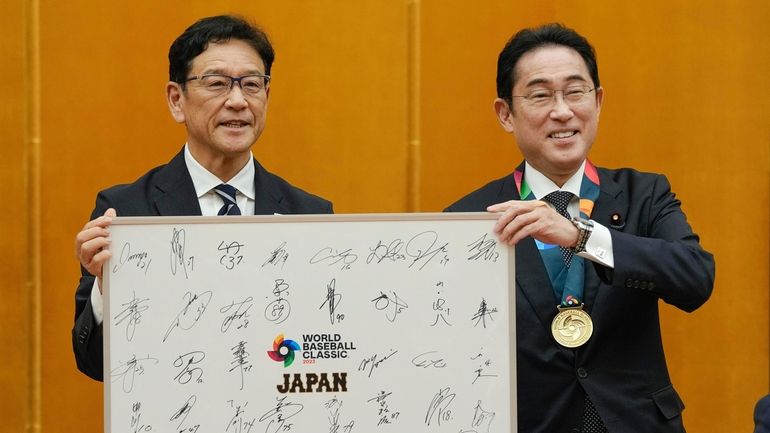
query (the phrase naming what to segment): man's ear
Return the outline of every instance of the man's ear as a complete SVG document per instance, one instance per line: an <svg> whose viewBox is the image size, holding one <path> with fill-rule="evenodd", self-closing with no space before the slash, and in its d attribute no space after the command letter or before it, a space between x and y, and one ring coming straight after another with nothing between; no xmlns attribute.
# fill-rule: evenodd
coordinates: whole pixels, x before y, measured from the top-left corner
<svg viewBox="0 0 770 433"><path fill-rule="evenodd" d="M167 102L172 116L177 123L185 123L185 117L183 109L184 102L184 94L179 83L169 81L166 86L166 90Z"/></svg>
<svg viewBox="0 0 770 433"><path fill-rule="evenodd" d="M508 102L500 98L496 98L494 102L494 110L497 116L499 122L505 131L509 133L514 133L513 120L513 113L511 107Z"/></svg>

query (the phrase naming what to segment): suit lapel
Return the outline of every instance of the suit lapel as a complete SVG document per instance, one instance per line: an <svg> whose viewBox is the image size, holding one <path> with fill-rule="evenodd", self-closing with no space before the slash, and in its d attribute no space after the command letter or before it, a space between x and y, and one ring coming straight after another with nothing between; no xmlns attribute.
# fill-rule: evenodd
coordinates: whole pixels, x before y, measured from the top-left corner
<svg viewBox="0 0 770 433"><path fill-rule="evenodd" d="M286 214L290 213L281 190L275 183L274 176L261 166L258 161L254 158L255 170L255 215L261 215Z"/></svg>
<svg viewBox="0 0 770 433"><path fill-rule="evenodd" d="M182 150L158 173L156 182L153 186L153 199L158 215L163 216L175 216L198 215L202 214L195 189L184 159L184 151ZM274 177L255 160L255 215L290 214L280 189L275 183Z"/></svg>
<svg viewBox="0 0 770 433"><path fill-rule="evenodd" d="M196 192L190 175L184 160L184 150L182 150L164 167L158 172L156 183L150 187L154 189L152 196L158 215L163 216L188 216L186 215L198 216L202 214Z"/></svg>
<svg viewBox="0 0 770 433"><path fill-rule="evenodd" d="M591 215L591 219L611 230L615 230L620 228L615 228L610 224L612 215L617 214L621 216L621 220L625 220L627 216L629 205L626 194L622 194L621 187L609 177L604 169L597 168L600 180L600 195L596 202ZM585 284L584 295L587 311L593 315L601 316L602 308L607 308L607 303L601 300L608 294L607 290L599 290L602 283L594 267L589 260L586 264Z"/></svg>

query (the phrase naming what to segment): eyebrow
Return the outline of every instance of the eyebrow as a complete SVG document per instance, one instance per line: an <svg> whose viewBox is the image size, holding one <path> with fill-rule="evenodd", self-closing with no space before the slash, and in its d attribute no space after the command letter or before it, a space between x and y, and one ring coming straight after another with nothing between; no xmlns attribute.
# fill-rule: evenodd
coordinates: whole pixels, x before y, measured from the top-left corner
<svg viewBox="0 0 770 433"><path fill-rule="evenodd" d="M207 69L203 71L200 75L228 75L223 69L219 68L213 68L211 69ZM265 75L265 73L256 69L248 70L244 73L239 76L254 75Z"/></svg>
<svg viewBox="0 0 770 433"><path fill-rule="evenodd" d="M553 81L548 79L542 78L537 78L529 81L524 87L531 87L540 84L549 84ZM579 81L582 82L588 82L583 76L578 74L567 76L566 81L569 82Z"/></svg>

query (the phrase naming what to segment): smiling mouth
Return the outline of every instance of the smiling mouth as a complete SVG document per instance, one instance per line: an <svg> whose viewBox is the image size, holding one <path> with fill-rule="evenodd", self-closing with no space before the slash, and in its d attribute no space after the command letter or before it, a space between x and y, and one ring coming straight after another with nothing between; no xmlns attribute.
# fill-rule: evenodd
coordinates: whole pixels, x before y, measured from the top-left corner
<svg viewBox="0 0 770 433"><path fill-rule="evenodd" d="M549 135L550 138L560 139L569 138L577 134L577 133L576 129L572 131L565 131L555 132Z"/></svg>
<svg viewBox="0 0 770 433"><path fill-rule="evenodd" d="M223 122L219 125L224 126L230 128L240 128L245 127L249 125L249 123L244 121L226 121L228 122Z"/></svg>

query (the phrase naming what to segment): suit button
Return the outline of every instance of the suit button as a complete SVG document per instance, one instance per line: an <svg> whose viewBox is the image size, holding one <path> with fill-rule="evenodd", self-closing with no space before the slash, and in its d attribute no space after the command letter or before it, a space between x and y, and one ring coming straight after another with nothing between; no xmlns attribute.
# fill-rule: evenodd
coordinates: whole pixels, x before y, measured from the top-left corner
<svg viewBox="0 0 770 433"><path fill-rule="evenodd" d="M646 290L648 289L648 286L646 281L642 281L640 284L641 289Z"/></svg>
<svg viewBox="0 0 770 433"><path fill-rule="evenodd" d="M639 288L639 285L640 281L638 280L634 280L633 285L634 288Z"/></svg>
<svg viewBox="0 0 770 433"><path fill-rule="evenodd" d="M655 287L655 286L654 282L649 282L648 287L649 290L653 290Z"/></svg>
<svg viewBox="0 0 770 433"><path fill-rule="evenodd" d="M627 285L625 286L631 288L633 284L633 280L630 278L628 278L625 283Z"/></svg>
<svg viewBox="0 0 770 433"><path fill-rule="evenodd" d="M587 378L588 374L586 370L582 367L581 367L577 369L577 375L580 379L584 379Z"/></svg>

